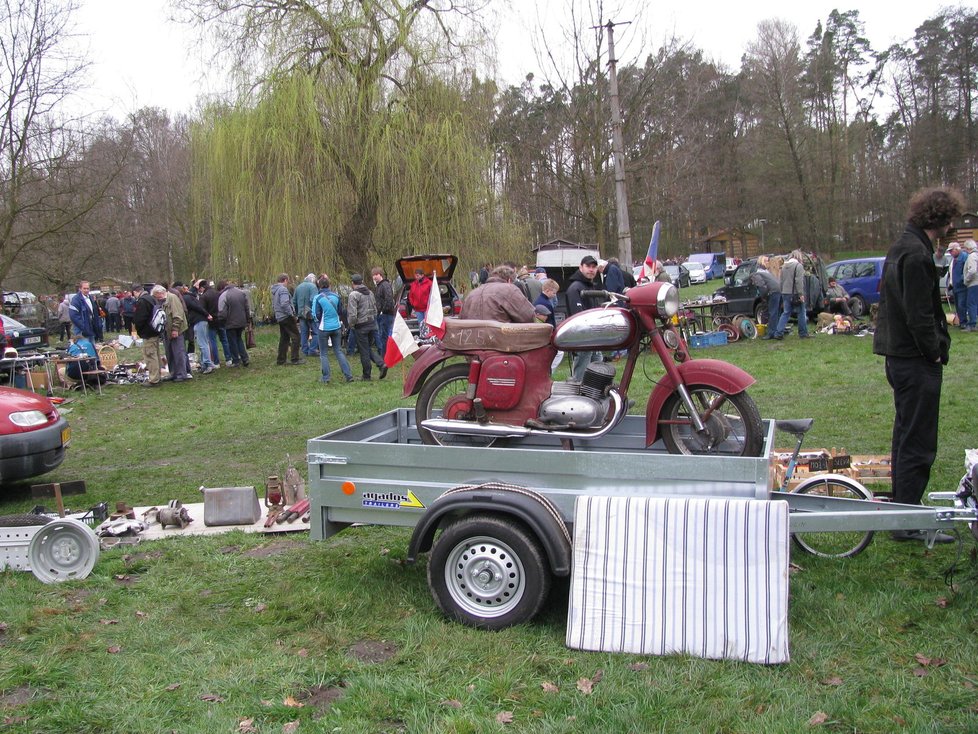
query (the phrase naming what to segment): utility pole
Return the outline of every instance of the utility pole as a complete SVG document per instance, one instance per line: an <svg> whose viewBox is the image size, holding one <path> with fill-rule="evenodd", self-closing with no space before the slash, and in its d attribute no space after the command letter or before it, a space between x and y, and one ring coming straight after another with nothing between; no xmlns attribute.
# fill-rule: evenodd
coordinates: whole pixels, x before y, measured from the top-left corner
<svg viewBox="0 0 978 734"><path fill-rule="evenodd" d="M631 269L633 261L629 218L628 214L624 162L624 151L622 131L622 123L616 69L616 62L614 46L614 22L609 20L605 27L608 33L609 76L610 99L612 118L613 152L618 233L618 256L623 268Z"/></svg>

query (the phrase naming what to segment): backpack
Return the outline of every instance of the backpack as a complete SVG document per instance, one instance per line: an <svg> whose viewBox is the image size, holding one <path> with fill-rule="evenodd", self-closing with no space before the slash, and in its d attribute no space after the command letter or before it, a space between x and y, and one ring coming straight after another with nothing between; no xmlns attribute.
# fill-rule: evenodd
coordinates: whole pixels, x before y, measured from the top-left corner
<svg viewBox="0 0 978 734"><path fill-rule="evenodd" d="M150 326L158 335L162 335L165 332L167 324L167 319L165 311L159 303L154 304L153 311L150 320Z"/></svg>

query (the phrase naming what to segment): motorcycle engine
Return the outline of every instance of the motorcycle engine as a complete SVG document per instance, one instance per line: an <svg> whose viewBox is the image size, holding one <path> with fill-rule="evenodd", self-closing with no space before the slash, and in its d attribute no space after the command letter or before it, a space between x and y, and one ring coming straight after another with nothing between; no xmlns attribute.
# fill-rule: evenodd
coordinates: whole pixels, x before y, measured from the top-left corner
<svg viewBox="0 0 978 734"><path fill-rule="evenodd" d="M599 426L604 422L611 403L607 395L608 388L612 385L617 370L611 363L590 363L580 384L573 380L554 383L551 392L551 397L542 402L537 419L546 426L585 429Z"/></svg>

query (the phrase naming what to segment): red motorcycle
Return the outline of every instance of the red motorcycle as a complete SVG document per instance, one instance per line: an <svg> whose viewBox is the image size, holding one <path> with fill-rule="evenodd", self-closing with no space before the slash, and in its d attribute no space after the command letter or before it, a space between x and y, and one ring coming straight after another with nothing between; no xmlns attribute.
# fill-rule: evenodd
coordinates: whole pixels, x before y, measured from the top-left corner
<svg viewBox="0 0 978 734"><path fill-rule="evenodd" d="M405 378L404 397L417 394L416 413L419 434L425 444L489 446L499 439L546 435L561 439L569 449L573 440L596 439L610 432L629 411L628 389L639 357L647 346L659 357L666 373L656 382L646 405L646 446L661 439L670 453L758 456L762 451L763 429L756 405L745 391L755 380L742 369L717 359L691 359L687 346L672 321L679 308L678 290L669 282L654 282L631 288L625 295L604 291L585 291L585 296L607 298L608 304L573 315L556 326L447 319L445 339L421 352ZM591 362L582 380L553 381L549 367L557 352L628 350L620 383L615 386L616 368L612 362ZM457 356L466 362L434 368Z"/></svg>

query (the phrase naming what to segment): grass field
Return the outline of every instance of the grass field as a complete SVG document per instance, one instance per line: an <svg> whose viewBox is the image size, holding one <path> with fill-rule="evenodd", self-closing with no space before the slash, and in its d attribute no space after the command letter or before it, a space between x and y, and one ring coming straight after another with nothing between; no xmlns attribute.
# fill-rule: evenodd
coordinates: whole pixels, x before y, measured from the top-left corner
<svg viewBox="0 0 978 734"><path fill-rule="evenodd" d="M840 562L793 554L790 606L791 663L770 667L678 657L660 658L575 652L563 646L567 590L557 590L544 616L529 625L489 634L449 623L441 617L427 589L424 564L405 565L409 530L361 526L323 542L233 533L215 538L178 538L103 552L90 578L48 587L24 573L0 573L0 720L10 732L675 732L978 732L978 658L974 542L963 532L962 566L952 590L941 575L960 553L954 545L927 549L878 536L864 554ZM103 396L74 397L69 415L74 436L67 460L47 481L87 480L88 494L72 503L161 504L172 498L197 502L197 486L262 485L267 475L284 473L287 453L302 466L306 439L394 407L413 404L400 398L400 368L381 382L319 385L316 360L292 368L273 365L277 331L262 328L250 370L222 370L184 385L109 387ZM816 418L807 446L846 449L853 453L888 453L892 412L890 393L869 338L821 335L814 340L756 341L696 351L743 367L758 380L750 391L765 418ZM974 369L978 335L955 333L941 407L941 444L930 489L953 490L963 472L964 450L977 444L974 426ZM6 488L0 502L0 513L22 512L33 505L25 488ZM632 398L644 396L662 368L646 359L631 390Z"/></svg>

